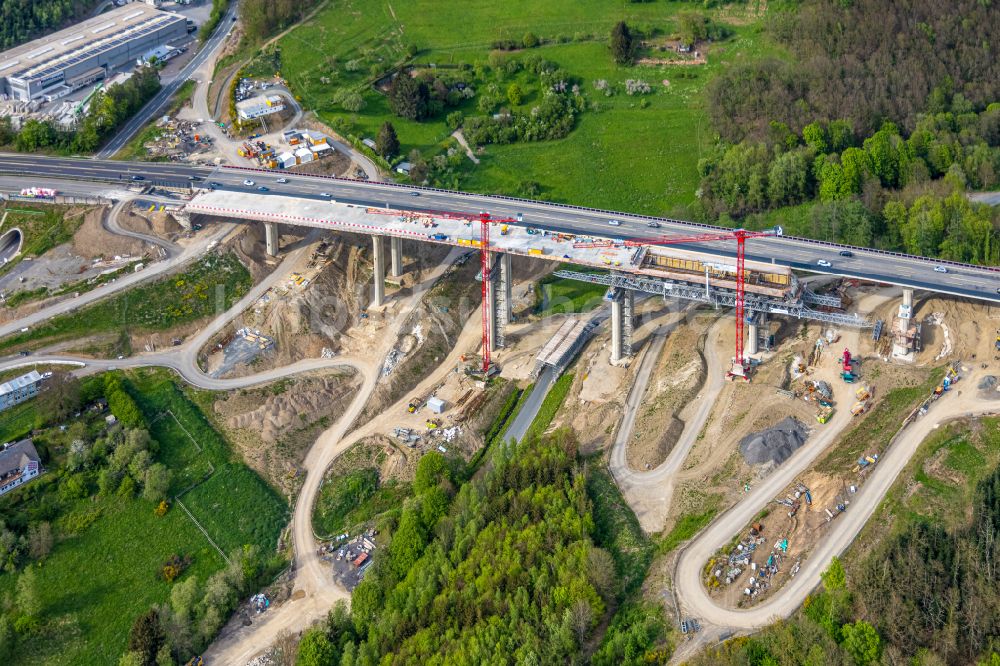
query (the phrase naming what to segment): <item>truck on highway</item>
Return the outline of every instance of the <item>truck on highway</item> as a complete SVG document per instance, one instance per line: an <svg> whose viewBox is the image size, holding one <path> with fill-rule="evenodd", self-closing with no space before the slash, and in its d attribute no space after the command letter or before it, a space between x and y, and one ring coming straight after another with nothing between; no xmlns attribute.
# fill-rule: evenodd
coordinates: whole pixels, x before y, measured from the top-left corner
<svg viewBox="0 0 1000 666"><path fill-rule="evenodd" d="M54 198L58 192L55 189L34 187L20 189L20 197L39 198Z"/></svg>

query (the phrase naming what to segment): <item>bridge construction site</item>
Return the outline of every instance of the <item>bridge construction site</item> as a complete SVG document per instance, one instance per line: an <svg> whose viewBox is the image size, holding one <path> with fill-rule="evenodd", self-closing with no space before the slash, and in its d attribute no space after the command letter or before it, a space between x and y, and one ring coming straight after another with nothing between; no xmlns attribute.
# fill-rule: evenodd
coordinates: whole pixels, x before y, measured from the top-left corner
<svg viewBox="0 0 1000 666"><path fill-rule="evenodd" d="M367 234L372 236L374 265L372 305L379 308L384 302L386 271L384 236L390 239L389 275L397 278L401 273L403 240L467 247L484 255L488 288L484 285L484 348L487 354L504 346L504 328L511 320L511 257L518 255L603 270L558 270L559 277L606 285L612 306L612 362L630 357L636 293L737 308L737 330L741 333L745 322L748 332L745 354L757 354L761 328L770 314L810 319L838 326L869 328L875 323L859 315L843 313L839 297L814 294L785 266L744 259L739 253L732 259L674 246L686 238L643 240L552 232L534 227L523 216L493 220L485 211L479 215L379 207L331 199L326 201L220 190L202 191L182 208L187 215L198 214L264 222L268 254L278 253L278 223ZM738 335L731 376L744 376L746 369L742 335ZM735 236L723 234L705 234L689 240L734 240ZM777 232L747 232L747 237L781 235ZM484 248L483 226L492 228Z"/></svg>

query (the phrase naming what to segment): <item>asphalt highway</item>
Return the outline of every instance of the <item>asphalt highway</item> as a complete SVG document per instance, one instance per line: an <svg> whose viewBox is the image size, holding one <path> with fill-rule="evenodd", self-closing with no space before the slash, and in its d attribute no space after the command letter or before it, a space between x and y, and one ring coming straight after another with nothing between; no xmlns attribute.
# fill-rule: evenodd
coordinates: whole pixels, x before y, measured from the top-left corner
<svg viewBox="0 0 1000 666"><path fill-rule="evenodd" d="M196 187L215 183L215 189L250 192L264 196L277 195L324 199L323 193L340 202L413 211L440 211L476 215L485 210L495 218L516 218L521 214L524 225L550 231L606 237L651 240L672 236L698 234L720 228L681 221L511 198L281 172L227 167L203 167L175 164L111 161L0 154L0 173L26 175L25 186L39 185L44 178L73 178L87 181L132 184L132 176L141 176L147 183L193 183ZM1000 303L1000 268L968 265L786 236L748 239L747 258L822 274L838 275L992 301ZM735 243L731 241L686 244L678 246L727 258L735 255ZM268 192L257 192L258 185L268 187ZM255 182L253 186L244 185L245 179ZM279 178L287 179L288 183L277 183Z"/></svg>

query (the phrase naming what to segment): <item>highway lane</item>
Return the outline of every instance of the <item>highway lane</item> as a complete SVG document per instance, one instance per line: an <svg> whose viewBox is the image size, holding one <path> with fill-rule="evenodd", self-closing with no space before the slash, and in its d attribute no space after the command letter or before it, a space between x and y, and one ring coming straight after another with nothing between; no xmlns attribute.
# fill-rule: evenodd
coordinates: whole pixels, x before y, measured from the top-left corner
<svg viewBox="0 0 1000 666"><path fill-rule="evenodd" d="M220 48L232 29L237 9L237 4L234 0L223 16L211 37L203 44L198 52L192 59L176 76L173 80L162 86L159 92L129 120L105 146L97 153L97 157L103 159L109 158L122 149L140 129L159 113L184 82L188 80L197 69Z"/></svg>
<svg viewBox="0 0 1000 666"><path fill-rule="evenodd" d="M235 168L196 167L181 164L137 163L0 154L0 172L25 174L36 177L65 177L110 182L126 182L133 175L142 175L149 180L188 181L189 176L199 179L195 185L217 183L217 189L252 192L262 185L270 189L260 195L282 195L322 199L325 192L338 201L407 210L444 211L474 215L486 210L495 217L515 218L521 214L525 225L552 231L615 238L659 239L668 236L697 234L719 228L673 220L503 197L305 175L296 173ZM981 267L790 237L753 238L747 242L747 258L822 274L838 275L1000 302L1000 268ZM679 245L729 259L735 255L735 242L728 241ZM935 272L935 266L946 266L948 273ZM817 265L820 260L830 263L829 268ZM253 180L254 186L244 186L244 180ZM288 179L288 183L277 183L278 178ZM852 256L841 256L842 251L852 252ZM619 226L609 224L609 220L619 221Z"/></svg>

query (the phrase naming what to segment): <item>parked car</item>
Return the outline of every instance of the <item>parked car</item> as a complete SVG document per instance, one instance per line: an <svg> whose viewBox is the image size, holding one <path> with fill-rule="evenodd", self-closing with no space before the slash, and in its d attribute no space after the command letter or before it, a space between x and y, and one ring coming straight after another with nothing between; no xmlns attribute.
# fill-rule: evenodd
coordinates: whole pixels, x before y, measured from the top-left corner
<svg viewBox="0 0 1000 666"><path fill-rule="evenodd" d="M817 261L817 266L828 268L832 266L832 264L828 261L821 259Z"/></svg>

